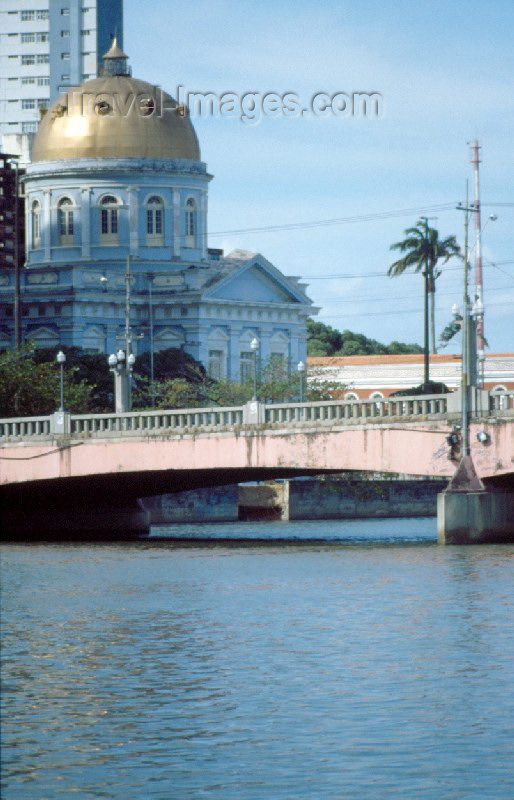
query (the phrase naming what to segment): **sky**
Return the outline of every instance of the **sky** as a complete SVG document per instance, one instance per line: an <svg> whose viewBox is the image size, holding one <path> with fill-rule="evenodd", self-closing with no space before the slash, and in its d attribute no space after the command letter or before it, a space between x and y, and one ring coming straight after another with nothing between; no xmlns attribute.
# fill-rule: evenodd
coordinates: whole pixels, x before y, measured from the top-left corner
<svg viewBox="0 0 514 800"><path fill-rule="evenodd" d="M389 249L423 215L442 237L453 235L463 244L465 214L455 207L466 199L466 180L473 201L473 177L469 141L481 142L480 186L486 339L491 352L514 352L514 4L513 0L310 0L263 0L253 3L242 0L152 0L144 5L134 0L124 0L124 50L129 56L134 76L158 85L175 97L179 91L237 95L258 94L257 103L268 93L293 93L307 113L262 115L251 122L243 113L229 114L227 104L216 117L191 111L202 154L212 178L209 191L209 246L260 252L286 275L301 276L318 311L317 319L340 330L348 329L387 343L393 340L423 344L423 278L415 273L389 278L386 270L398 256ZM463 262L449 261L437 283L436 312L437 334L452 318L452 305L463 305ZM312 114L310 98L321 93L343 97L363 93L380 94L380 116L346 113ZM443 352L460 352L459 336ZM470 229L471 262L474 266L474 228ZM268 101L270 111L276 110L276 101Z"/></svg>

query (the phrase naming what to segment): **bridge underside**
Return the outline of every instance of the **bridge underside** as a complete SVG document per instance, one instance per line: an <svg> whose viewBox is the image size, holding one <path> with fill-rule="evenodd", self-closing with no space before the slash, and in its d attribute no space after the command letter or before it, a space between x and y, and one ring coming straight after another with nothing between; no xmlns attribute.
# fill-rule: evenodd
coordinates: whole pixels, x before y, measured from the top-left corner
<svg viewBox="0 0 514 800"><path fill-rule="evenodd" d="M0 487L0 527L3 532L3 539L43 540L52 539L123 539L148 535L150 528L149 513L144 511L138 498L189 490L254 481L292 478L316 474L334 474L335 470L319 470L245 468L247 469L199 470L164 470L142 474L137 472L96 476L67 477L59 481L45 480ZM514 475L504 475L484 481L487 489L514 491Z"/></svg>

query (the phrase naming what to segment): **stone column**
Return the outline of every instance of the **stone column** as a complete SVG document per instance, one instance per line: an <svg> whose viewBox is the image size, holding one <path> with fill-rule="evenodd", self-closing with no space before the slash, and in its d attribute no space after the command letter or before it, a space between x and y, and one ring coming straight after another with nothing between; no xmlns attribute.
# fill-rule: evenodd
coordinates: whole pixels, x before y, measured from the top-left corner
<svg viewBox="0 0 514 800"><path fill-rule="evenodd" d="M181 222L180 215L180 191L177 189L173 189L173 258L180 258L181 252L180 223Z"/></svg>
<svg viewBox="0 0 514 800"><path fill-rule="evenodd" d="M91 254L91 191L90 187L83 187L81 191L81 257L84 259L91 259Z"/></svg>
<svg viewBox="0 0 514 800"><path fill-rule="evenodd" d="M44 260L49 262L51 258L51 232L52 228L51 223L51 189L44 189L43 206L43 216L41 229L44 251Z"/></svg>
<svg viewBox="0 0 514 800"><path fill-rule="evenodd" d="M209 363L209 344L208 337L210 326L207 322L201 321L198 325L198 359L204 366L207 371Z"/></svg>
<svg viewBox="0 0 514 800"><path fill-rule="evenodd" d="M132 256L137 256L139 251L139 230L138 207L138 191L139 187L135 186L127 187L128 194L129 216L129 251Z"/></svg>
<svg viewBox="0 0 514 800"><path fill-rule="evenodd" d="M207 207L208 201L206 192L202 192L199 201L199 233L200 239L199 244L201 252L199 256L203 259L207 258Z"/></svg>
<svg viewBox="0 0 514 800"><path fill-rule="evenodd" d="M232 380L239 382L240 378L240 339L242 332L242 325L231 323L230 330L229 355L227 367L228 371L227 377Z"/></svg>

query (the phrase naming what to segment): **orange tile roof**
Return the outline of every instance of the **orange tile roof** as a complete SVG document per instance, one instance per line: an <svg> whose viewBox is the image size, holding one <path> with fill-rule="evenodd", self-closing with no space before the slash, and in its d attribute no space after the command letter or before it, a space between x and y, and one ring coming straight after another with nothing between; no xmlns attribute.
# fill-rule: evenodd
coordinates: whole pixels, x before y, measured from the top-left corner
<svg viewBox="0 0 514 800"><path fill-rule="evenodd" d="M424 358L423 354L404 354L402 355L375 355L353 356L313 357L308 357L307 361L309 366L334 366L383 365L412 364L423 363ZM461 354L430 354L429 358L430 364L443 363L453 363L461 361ZM514 357L514 353L492 353L487 355L486 359L502 357Z"/></svg>

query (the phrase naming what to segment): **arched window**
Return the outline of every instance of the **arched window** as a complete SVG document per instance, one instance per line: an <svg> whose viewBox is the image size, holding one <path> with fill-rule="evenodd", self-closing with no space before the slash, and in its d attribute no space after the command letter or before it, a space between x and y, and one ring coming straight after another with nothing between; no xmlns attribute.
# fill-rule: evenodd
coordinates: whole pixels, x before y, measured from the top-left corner
<svg viewBox="0 0 514 800"><path fill-rule="evenodd" d="M347 401L354 402L358 401L358 395L354 392L348 392L344 395L344 399Z"/></svg>
<svg viewBox="0 0 514 800"><path fill-rule="evenodd" d="M41 246L41 204L37 201L33 201L31 209L32 233L32 248L36 249Z"/></svg>
<svg viewBox="0 0 514 800"><path fill-rule="evenodd" d="M59 241L61 246L73 245L74 233L73 204L70 198L65 197L60 200L58 204L58 213Z"/></svg>
<svg viewBox="0 0 514 800"><path fill-rule="evenodd" d="M375 400L375 414L382 415L384 411L384 402L383 404L384 397L382 393L378 391L370 393L370 400Z"/></svg>
<svg viewBox="0 0 514 800"><path fill-rule="evenodd" d="M112 195L106 195L100 200L101 210L101 215L100 240L102 244L117 244L119 240L118 234L119 224L119 204L117 198Z"/></svg>
<svg viewBox="0 0 514 800"><path fill-rule="evenodd" d="M186 228L185 247L195 247L196 225L196 204L194 198L189 198L186 203L186 216L185 218Z"/></svg>
<svg viewBox="0 0 514 800"><path fill-rule="evenodd" d="M164 241L164 237L163 200L158 196L154 195L147 200L146 207L146 234L147 244L154 245L163 245Z"/></svg>
<svg viewBox="0 0 514 800"><path fill-rule="evenodd" d="M498 410L504 410L508 408L509 397L508 396L508 391L506 387L502 385L497 385L491 390L491 394L495 397L493 397L494 408Z"/></svg>

